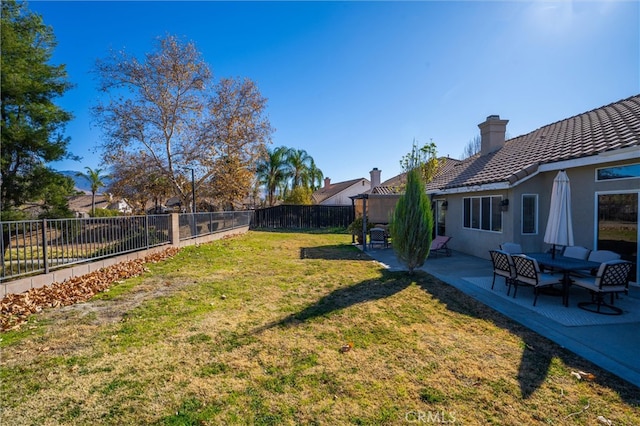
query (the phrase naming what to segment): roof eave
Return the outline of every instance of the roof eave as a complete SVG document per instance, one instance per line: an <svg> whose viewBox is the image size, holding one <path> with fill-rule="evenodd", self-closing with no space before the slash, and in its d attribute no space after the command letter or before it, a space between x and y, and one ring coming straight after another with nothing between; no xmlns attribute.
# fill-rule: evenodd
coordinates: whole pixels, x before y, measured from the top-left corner
<svg viewBox="0 0 640 426"><path fill-rule="evenodd" d="M515 173L503 181L474 185L461 186L459 187L428 190L427 193L437 195L455 194L472 192L506 190L517 186L537 175L540 173L593 165L604 164L617 161L625 160L640 159L640 150L637 144L629 147L601 152L595 155L542 164L535 163Z"/></svg>
<svg viewBox="0 0 640 426"><path fill-rule="evenodd" d="M427 194L434 195L439 195L456 194L473 192L490 191L502 190L509 189L513 186L507 180L502 182L496 182L476 185L455 187L451 188L437 189L431 190L427 190Z"/></svg>
<svg viewBox="0 0 640 426"><path fill-rule="evenodd" d="M640 159L640 148L638 144L631 146L619 149L605 151L594 155L555 162L541 165L539 169L540 172L554 171L563 169L602 164L623 160Z"/></svg>

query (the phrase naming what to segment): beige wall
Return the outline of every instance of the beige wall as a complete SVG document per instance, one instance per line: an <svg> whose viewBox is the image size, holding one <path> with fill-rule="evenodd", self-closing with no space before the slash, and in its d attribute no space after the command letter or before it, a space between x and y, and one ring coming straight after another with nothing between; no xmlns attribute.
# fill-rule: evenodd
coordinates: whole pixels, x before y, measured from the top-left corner
<svg viewBox="0 0 640 426"><path fill-rule="evenodd" d="M480 193L449 195L445 197L441 196L433 196L434 200L446 198L448 202L448 206L445 215L446 228L445 235L452 237L448 245L452 249L483 258L489 258L488 249L497 247L503 242L512 240L512 231L513 223L509 218L511 215L507 212L502 213L503 217L503 233L476 230L463 228L463 198L471 195L476 196L480 195L485 196L500 195L510 200L509 213L513 208L509 191L489 191Z"/></svg>

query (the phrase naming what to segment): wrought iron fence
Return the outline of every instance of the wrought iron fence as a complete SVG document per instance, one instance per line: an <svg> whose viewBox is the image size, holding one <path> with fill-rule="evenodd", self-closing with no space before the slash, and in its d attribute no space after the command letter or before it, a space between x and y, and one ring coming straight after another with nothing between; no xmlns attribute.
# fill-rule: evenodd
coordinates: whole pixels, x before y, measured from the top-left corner
<svg viewBox="0 0 640 426"><path fill-rule="evenodd" d="M253 213L252 211L224 211L222 212L186 213L179 216L179 237L181 241L226 230L234 229L238 227L249 226Z"/></svg>
<svg viewBox="0 0 640 426"><path fill-rule="evenodd" d="M0 222L3 237L0 243L0 281L49 272L53 269L164 245L178 243L172 240L172 219L170 214L157 215L95 218L55 219ZM253 212L249 211L221 212L186 214L179 214L179 240L185 240L249 225Z"/></svg>
<svg viewBox="0 0 640 426"><path fill-rule="evenodd" d="M1 223L3 237L0 246L1 266L0 280L38 273L46 273L55 268L145 249L170 243L170 215L151 215L149 216L135 216L96 218L54 219L5 222Z"/></svg>

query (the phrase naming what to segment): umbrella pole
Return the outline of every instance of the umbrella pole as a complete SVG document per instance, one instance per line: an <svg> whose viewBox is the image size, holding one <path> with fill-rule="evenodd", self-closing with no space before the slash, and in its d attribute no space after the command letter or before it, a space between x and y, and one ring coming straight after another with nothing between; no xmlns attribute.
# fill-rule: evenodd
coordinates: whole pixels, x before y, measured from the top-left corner
<svg viewBox="0 0 640 426"><path fill-rule="evenodd" d="M555 248L555 244L553 244L552 247L552 259L555 259L555 252L556 252Z"/></svg>

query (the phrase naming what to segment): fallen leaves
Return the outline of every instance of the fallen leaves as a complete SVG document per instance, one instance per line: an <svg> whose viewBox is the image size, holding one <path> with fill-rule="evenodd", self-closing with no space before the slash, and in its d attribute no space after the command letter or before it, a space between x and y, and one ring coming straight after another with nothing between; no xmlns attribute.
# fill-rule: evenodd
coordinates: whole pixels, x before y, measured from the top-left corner
<svg viewBox="0 0 640 426"><path fill-rule="evenodd" d="M84 275L72 278L61 283L56 282L48 286L31 289L25 293L15 294L7 294L0 302L0 331L6 331L16 329L27 320L30 315L41 311L45 308L53 308L71 305L77 303L87 301L96 294L105 291L114 283L122 282L126 279L140 275L148 270L144 265L148 263L155 263L174 256L180 249L174 248L169 248L164 251L149 255L144 258L124 262Z"/></svg>
<svg viewBox="0 0 640 426"><path fill-rule="evenodd" d="M341 352L345 353L346 352L351 351L349 350L353 349L353 344L354 343L350 342L341 347Z"/></svg>

